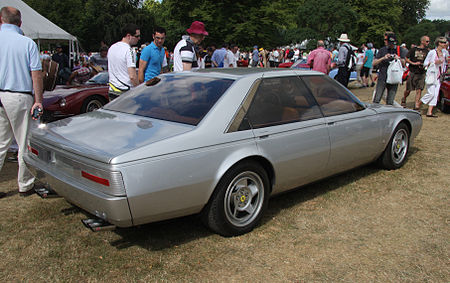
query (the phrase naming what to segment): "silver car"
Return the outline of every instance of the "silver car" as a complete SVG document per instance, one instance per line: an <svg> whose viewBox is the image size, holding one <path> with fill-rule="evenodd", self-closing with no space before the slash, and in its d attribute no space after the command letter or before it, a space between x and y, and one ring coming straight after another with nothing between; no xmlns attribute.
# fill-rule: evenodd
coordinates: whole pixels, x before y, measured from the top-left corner
<svg viewBox="0 0 450 283"><path fill-rule="evenodd" d="M366 105L345 88L327 76L313 71L291 70L252 69L228 69L164 74L137 87L96 111L48 124L32 131L26 161L36 176L69 202L118 227L126 227L198 213L209 228L226 237L250 232L262 217L270 196L374 161L390 170L400 168L406 160L409 147L421 129L422 119L417 111L376 104Z"/></svg>

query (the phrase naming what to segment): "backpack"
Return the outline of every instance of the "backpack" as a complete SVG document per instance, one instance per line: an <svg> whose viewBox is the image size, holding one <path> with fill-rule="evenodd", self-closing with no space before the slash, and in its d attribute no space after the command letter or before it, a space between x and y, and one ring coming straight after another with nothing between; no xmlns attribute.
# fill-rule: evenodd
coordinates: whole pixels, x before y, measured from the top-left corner
<svg viewBox="0 0 450 283"><path fill-rule="evenodd" d="M349 48L348 46L344 45L347 49L348 51L346 61L347 70L350 71L354 71L356 68L356 64L357 58L354 52L351 48L351 47Z"/></svg>
<svg viewBox="0 0 450 283"><path fill-rule="evenodd" d="M288 54L288 58L291 59L294 55L294 51L291 49Z"/></svg>

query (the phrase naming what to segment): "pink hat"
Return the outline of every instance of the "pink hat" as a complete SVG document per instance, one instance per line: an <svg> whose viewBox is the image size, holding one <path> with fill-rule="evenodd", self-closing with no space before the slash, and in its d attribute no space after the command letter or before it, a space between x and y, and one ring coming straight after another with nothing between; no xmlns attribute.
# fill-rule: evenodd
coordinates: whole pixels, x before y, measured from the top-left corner
<svg viewBox="0 0 450 283"><path fill-rule="evenodd" d="M199 21L194 21L191 25L189 29L185 30L190 34L199 34L208 35L208 32L205 30L204 23Z"/></svg>

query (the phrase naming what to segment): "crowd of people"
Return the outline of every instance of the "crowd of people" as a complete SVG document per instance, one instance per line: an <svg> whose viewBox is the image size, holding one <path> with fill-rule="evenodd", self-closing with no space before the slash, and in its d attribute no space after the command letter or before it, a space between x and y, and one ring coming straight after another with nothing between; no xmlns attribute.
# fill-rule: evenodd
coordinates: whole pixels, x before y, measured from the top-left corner
<svg viewBox="0 0 450 283"><path fill-rule="evenodd" d="M416 91L414 108L418 110L422 104L428 104L427 117L435 117L432 107L436 106L439 88L449 60L448 43L446 37L439 37L434 41L435 49L429 48L430 39L425 34L420 40L420 45L408 49L397 45L397 38L393 32L386 32L384 36L384 46L377 50L372 43L362 44L355 53L349 36L344 33L338 38L339 46L327 48L324 40L317 40L317 48L308 53L295 47L276 48L269 50L254 45L253 50L241 51L236 44L225 44L218 48L214 45L203 48L202 43L209 34L202 22L194 21L176 45L173 52L168 52L164 45L167 30L157 26L152 32L153 41L136 48L141 36L141 28L134 24L128 24L123 27L120 41L110 46L102 45L99 52L90 56L82 54L71 70L68 57L58 44L53 55L48 52L39 53L36 43L28 37L22 36L20 11L12 7L1 8L0 55L2 62L0 66L0 152L0 170L11 142L15 139L18 145L18 161L19 165L18 182L19 192L23 197L33 193L34 178L24 164L23 157L26 147L27 133L31 119L37 119L43 108L42 102L45 83L44 78L52 68L52 61L57 64L55 79L57 84L83 84L95 73L101 71L109 71L109 99L113 100L132 88L142 83L148 83L161 73L171 71L180 72L203 68L235 68L239 66L258 67L278 67L283 63L292 63L303 58L312 70L328 74L335 66L338 70L335 80L347 87L352 70L356 71L361 87L375 87L373 103L379 103L386 92L386 104L393 104L399 83L393 83L389 80L391 62L400 61L402 68L409 67L409 74L401 105L406 106L406 100L411 91ZM428 80L427 69L434 69L437 74L432 81ZM426 85L427 93L421 97Z"/></svg>

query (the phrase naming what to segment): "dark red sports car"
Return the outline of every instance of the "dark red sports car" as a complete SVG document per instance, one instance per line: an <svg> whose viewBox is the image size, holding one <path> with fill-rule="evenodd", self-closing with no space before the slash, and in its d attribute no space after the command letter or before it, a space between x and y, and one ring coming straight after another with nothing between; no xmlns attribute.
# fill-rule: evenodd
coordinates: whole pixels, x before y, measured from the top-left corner
<svg viewBox="0 0 450 283"><path fill-rule="evenodd" d="M63 118L95 110L103 106L109 101L108 94L108 72L101 72L93 77L83 85L71 86L58 86L52 91L48 91L44 92L44 97L43 101L44 113L42 119L45 122L49 122Z"/></svg>
<svg viewBox="0 0 450 283"><path fill-rule="evenodd" d="M450 73L445 74L445 78L440 87L439 98L439 107L442 112L446 112L446 113L450 112Z"/></svg>

